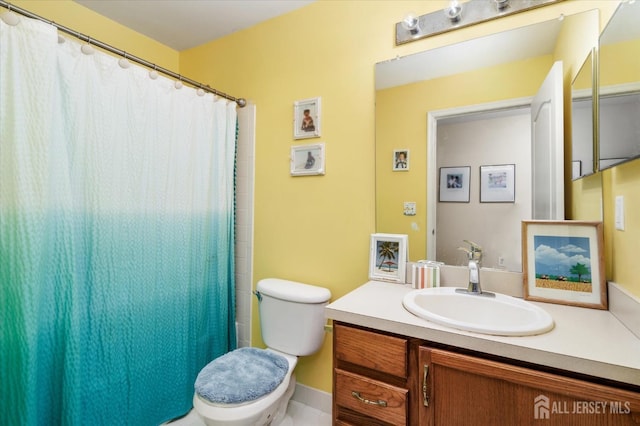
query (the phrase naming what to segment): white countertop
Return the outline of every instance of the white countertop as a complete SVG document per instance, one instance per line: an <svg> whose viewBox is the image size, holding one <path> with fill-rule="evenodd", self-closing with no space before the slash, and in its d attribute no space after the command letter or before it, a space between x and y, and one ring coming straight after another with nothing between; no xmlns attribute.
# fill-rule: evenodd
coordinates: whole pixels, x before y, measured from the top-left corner
<svg viewBox="0 0 640 426"><path fill-rule="evenodd" d="M615 317L609 311L535 302L531 302L547 311L555 321L555 328L547 333L535 336L513 337L495 336L463 331L433 323L415 316L404 309L402 302L404 295L412 290L411 285L370 281L325 307L325 316L334 320L485 353L561 369L640 386L640 340Z"/></svg>

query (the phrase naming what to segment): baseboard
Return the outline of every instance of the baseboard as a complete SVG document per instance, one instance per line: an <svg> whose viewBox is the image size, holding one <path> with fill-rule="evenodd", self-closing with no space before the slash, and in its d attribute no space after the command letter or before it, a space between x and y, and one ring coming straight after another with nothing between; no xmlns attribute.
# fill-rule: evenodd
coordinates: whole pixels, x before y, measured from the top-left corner
<svg viewBox="0 0 640 426"><path fill-rule="evenodd" d="M622 287L612 282L608 282L608 297L609 311L622 323L637 337L640 338L640 299L630 293Z"/></svg>
<svg viewBox="0 0 640 426"><path fill-rule="evenodd" d="M331 415L332 411L332 394L297 383L292 399L297 402L301 403L310 407Z"/></svg>

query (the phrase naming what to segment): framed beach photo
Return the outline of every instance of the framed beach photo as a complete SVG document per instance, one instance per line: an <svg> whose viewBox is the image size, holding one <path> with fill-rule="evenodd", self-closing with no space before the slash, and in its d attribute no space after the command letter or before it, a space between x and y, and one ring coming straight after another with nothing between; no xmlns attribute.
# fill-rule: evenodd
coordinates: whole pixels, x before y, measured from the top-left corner
<svg viewBox="0 0 640 426"><path fill-rule="evenodd" d="M325 143L316 143L316 144L292 146L291 148L290 167L290 172L292 176L319 175L325 175Z"/></svg>
<svg viewBox="0 0 640 426"><path fill-rule="evenodd" d="M439 202L461 202L468 203L470 200L470 169L469 165L464 167L441 167L440 170L439 195Z"/></svg>
<svg viewBox="0 0 640 426"><path fill-rule="evenodd" d="M322 134L320 132L321 124L321 117L320 113L321 107L321 98L319 97L295 101L294 104L294 139L300 139L318 137Z"/></svg>
<svg viewBox="0 0 640 426"><path fill-rule="evenodd" d="M393 171L409 171L409 149L397 149L393 151Z"/></svg>
<svg viewBox="0 0 640 426"><path fill-rule="evenodd" d="M408 236L403 234L391 234L377 233L371 235L370 246L370 255L369 278L372 280L377 280L395 282L405 284L406 264L408 257Z"/></svg>
<svg viewBox="0 0 640 426"><path fill-rule="evenodd" d="M607 310L608 304L604 265L603 244L603 222L573 221L522 221L522 240L524 291L524 299Z"/></svg>
<svg viewBox="0 0 640 426"><path fill-rule="evenodd" d="M480 166L480 203L492 203L515 202L515 164Z"/></svg>

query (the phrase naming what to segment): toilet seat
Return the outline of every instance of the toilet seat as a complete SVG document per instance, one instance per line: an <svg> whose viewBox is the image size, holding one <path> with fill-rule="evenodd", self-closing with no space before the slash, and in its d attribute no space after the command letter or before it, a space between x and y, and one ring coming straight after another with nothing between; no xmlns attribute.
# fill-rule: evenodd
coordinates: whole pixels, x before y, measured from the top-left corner
<svg viewBox="0 0 640 426"><path fill-rule="evenodd" d="M260 413L280 399L287 391L293 391L290 386L295 386L295 376L292 374L297 363L297 357L270 349L266 349L265 351L273 352L284 357L287 361L289 365L288 370L283 380L275 390L255 400L237 404L222 404L210 402L202 397L196 392L194 393L193 404L196 412L201 416L207 418L214 419L221 422L227 422L231 423L240 419L249 417L255 413Z"/></svg>
<svg viewBox="0 0 640 426"><path fill-rule="evenodd" d="M196 393L205 400L211 403L221 405L240 405L252 402L272 392L280 385L287 375L289 370L289 362L285 357L273 351L249 347L243 347L230 352L214 360L202 369L198 375L195 384Z"/></svg>

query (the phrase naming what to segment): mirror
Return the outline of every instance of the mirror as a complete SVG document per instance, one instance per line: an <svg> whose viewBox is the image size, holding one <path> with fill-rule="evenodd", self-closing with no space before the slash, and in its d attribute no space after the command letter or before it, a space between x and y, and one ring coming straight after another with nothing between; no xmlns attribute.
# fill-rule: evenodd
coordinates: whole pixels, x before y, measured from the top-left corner
<svg viewBox="0 0 640 426"><path fill-rule="evenodd" d="M594 153L594 146L596 146L594 136L596 132L594 116L595 112L594 104L595 90L595 75L594 71L596 50L594 49L586 59L572 83L571 89L572 111L571 124L572 122L572 164L571 175L573 180L593 174L595 170Z"/></svg>
<svg viewBox="0 0 640 426"><path fill-rule="evenodd" d="M459 219L448 225L442 225L437 211L439 192L437 187L440 153L429 141L448 135L443 130L432 136L433 118L448 117L450 122L443 121L438 126L464 121L464 112L473 113L478 105L490 105L496 110L509 110L515 106L527 108L555 61L561 59L565 64L564 79L566 86L597 42L598 32L598 12L594 10L568 16L563 20L553 20L511 30L376 64L376 232L409 234L409 260L432 259L438 260L433 242L453 227L468 239L473 240L485 248L483 266L521 272L520 220L532 217L530 207L521 199L521 189L531 185L525 166L515 168L515 203L483 203L484 212L478 213L481 168L475 166L469 170L470 186L477 191L469 196L476 203L456 203L463 211ZM501 156L501 148L481 145L479 141L480 130L472 130L468 143L476 145L473 151L467 148L452 149L455 153L482 152L488 155L483 165L501 165L515 162ZM401 171L393 170L393 154L399 150L408 152L408 167ZM416 215L403 215L404 202L416 202ZM464 254L460 251L456 258L446 259L447 264L466 264ZM505 130L505 125L488 123L482 129ZM473 161L460 158L455 166L470 166ZM458 237L449 237L450 243L457 246L462 244ZM570 183L570 174L565 173L565 189ZM475 241L473 236L477 230L485 232ZM446 116L454 110L460 117ZM496 238L497 231L503 231L504 237ZM531 151L523 150L526 157ZM524 213L513 211L523 209Z"/></svg>
<svg viewBox="0 0 640 426"><path fill-rule="evenodd" d="M599 142L600 154L599 163L600 169L605 169L640 156L640 60L640 8L640 2L622 2L600 36L598 108L599 106Z"/></svg>

